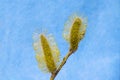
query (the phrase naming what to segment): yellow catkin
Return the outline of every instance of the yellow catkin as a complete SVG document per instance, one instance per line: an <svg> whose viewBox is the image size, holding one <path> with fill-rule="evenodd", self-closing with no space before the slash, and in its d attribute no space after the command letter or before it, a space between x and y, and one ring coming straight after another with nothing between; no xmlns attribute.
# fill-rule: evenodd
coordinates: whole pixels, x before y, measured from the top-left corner
<svg viewBox="0 0 120 80"><path fill-rule="evenodd" d="M78 47L79 41L80 40L79 35L80 25L81 27L82 21L79 19L81 18L76 18L71 28L70 37L70 48L72 51L76 51Z"/></svg>
<svg viewBox="0 0 120 80"><path fill-rule="evenodd" d="M46 63L46 65L50 73L51 71L51 73L54 72L56 69L56 65L53 58L52 53L52 51L48 42L45 36L43 35L40 36L41 40L41 43L44 55Z"/></svg>

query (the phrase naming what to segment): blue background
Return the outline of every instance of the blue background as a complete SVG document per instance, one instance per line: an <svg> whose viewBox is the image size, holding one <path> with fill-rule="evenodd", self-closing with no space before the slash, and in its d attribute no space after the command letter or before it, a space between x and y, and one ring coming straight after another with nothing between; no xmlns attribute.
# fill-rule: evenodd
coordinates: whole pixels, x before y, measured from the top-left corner
<svg viewBox="0 0 120 80"><path fill-rule="evenodd" d="M77 12L84 15L88 18L88 24L87 31L85 37L80 43L78 51L69 58L67 62L58 75L57 74L56 80L120 80L120 1L118 0L0 0L0 80L49 80L50 74L46 74L40 71L38 67L37 62L35 58L35 53L32 46L33 42L32 35L35 31L36 30L41 30L42 28L46 28L49 32L53 34L55 38L61 53L61 57L65 57L64 56L67 52L69 47L68 43L62 38L62 34L65 22L67 21L70 15Z"/></svg>

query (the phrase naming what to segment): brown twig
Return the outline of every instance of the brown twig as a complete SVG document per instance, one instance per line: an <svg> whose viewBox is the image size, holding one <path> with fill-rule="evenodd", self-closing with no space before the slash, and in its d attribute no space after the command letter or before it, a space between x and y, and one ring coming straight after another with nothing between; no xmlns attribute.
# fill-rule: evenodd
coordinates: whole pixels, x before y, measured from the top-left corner
<svg viewBox="0 0 120 80"><path fill-rule="evenodd" d="M60 65L55 72L51 74L50 80L54 80L57 75L66 62L69 57L73 52L74 51L70 50L69 51L65 57L63 59Z"/></svg>

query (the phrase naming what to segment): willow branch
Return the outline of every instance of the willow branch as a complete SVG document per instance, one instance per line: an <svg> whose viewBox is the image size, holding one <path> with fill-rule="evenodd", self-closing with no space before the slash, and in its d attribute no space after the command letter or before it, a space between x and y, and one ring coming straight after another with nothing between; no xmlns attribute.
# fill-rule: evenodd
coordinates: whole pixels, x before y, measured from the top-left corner
<svg viewBox="0 0 120 80"><path fill-rule="evenodd" d="M74 51L70 50L69 51L65 57L63 59L60 65L54 73L52 73L50 80L54 80L57 75L66 62L69 57L73 52Z"/></svg>

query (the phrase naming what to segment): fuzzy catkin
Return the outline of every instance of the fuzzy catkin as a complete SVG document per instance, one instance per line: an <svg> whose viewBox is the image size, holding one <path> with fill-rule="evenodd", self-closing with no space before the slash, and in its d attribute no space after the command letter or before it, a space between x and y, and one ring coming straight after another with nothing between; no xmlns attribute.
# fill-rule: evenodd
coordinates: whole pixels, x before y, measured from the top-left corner
<svg viewBox="0 0 120 80"><path fill-rule="evenodd" d="M82 23L80 19L78 18L76 18L71 28L70 37L70 48L72 51L76 51L78 47L79 41L79 31Z"/></svg>
<svg viewBox="0 0 120 80"><path fill-rule="evenodd" d="M56 66L53 58L51 49L47 40L44 35L42 35L40 36L41 40L41 43L44 54L47 68L48 68L49 72L51 72L51 73L56 70Z"/></svg>

